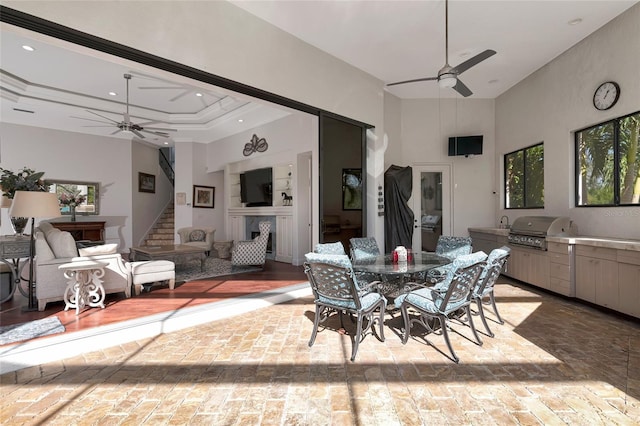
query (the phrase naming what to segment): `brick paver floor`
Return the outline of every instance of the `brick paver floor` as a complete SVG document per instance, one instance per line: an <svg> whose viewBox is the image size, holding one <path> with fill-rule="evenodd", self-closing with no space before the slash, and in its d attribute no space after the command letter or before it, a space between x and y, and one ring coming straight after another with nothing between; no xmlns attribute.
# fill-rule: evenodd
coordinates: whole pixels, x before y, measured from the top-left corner
<svg viewBox="0 0 640 426"><path fill-rule="evenodd" d="M479 347L470 340L470 329L453 323L452 343L461 360L457 365L445 357L446 347L441 336L428 336L435 348L416 337L403 346L397 334L402 324L399 315L386 315L385 342L368 335L361 344L356 362L349 362L351 343L349 336L337 333L338 321L319 333L313 348L308 347L314 310L312 298L305 298L185 330L2 375L0 399L2 406L0 421L3 425L27 424L66 425L198 425L476 425L640 425L640 324L632 321L501 279L496 291L504 325L490 322L496 337L483 336L484 345Z"/></svg>

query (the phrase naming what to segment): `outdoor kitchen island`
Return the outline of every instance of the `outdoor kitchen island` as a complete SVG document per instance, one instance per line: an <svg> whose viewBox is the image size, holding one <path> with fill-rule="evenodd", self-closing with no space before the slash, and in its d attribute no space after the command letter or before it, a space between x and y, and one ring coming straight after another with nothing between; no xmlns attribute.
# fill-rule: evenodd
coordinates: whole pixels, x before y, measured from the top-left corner
<svg viewBox="0 0 640 426"><path fill-rule="evenodd" d="M495 228L468 228L474 251L482 250L488 253L491 248L507 245L512 250L510 258L503 273L507 276L563 295L576 298L635 317L640 319L640 240L584 236L546 236L546 250L523 247L508 243L509 229Z"/></svg>

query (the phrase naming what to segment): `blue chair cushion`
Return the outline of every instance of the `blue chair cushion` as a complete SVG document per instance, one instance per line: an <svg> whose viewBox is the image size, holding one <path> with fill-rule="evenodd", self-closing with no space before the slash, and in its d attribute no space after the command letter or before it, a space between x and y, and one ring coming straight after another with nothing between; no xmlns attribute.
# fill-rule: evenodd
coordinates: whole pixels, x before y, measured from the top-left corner
<svg viewBox="0 0 640 426"><path fill-rule="evenodd" d="M330 299L322 296L320 296L319 299L322 303L330 305L347 309L351 309L355 310L356 308L355 302L352 300L347 301ZM379 293L368 293L360 298L361 302L362 309L367 310L380 301L382 297Z"/></svg>
<svg viewBox="0 0 640 426"><path fill-rule="evenodd" d="M315 252L321 254L326 254L347 255L341 242L336 242L334 243L330 243L316 244L315 248Z"/></svg>

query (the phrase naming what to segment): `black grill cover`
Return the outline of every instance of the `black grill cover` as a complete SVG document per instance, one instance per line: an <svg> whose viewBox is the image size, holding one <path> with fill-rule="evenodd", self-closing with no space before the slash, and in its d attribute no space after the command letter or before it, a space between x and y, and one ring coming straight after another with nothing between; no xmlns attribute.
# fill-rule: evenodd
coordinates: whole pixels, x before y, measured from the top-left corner
<svg viewBox="0 0 640 426"><path fill-rule="evenodd" d="M400 245L408 248L412 247L412 242L414 215L412 209L408 206L407 202L411 196L412 190L412 169L410 166L404 167L392 165L387 169L384 176L385 190L385 252L388 253Z"/></svg>

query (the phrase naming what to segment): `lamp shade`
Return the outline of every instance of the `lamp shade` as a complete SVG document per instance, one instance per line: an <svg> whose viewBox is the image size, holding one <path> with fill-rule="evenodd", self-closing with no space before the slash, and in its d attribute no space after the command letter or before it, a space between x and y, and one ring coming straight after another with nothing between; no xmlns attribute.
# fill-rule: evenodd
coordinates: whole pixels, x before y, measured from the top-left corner
<svg viewBox="0 0 640 426"><path fill-rule="evenodd" d="M8 214L13 217L24 217L41 218L56 217L60 216L60 210L56 194L47 192L33 191L16 191Z"/></svg>

